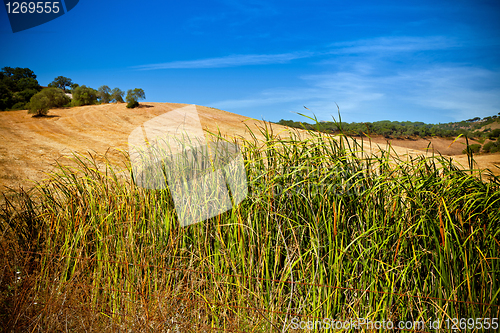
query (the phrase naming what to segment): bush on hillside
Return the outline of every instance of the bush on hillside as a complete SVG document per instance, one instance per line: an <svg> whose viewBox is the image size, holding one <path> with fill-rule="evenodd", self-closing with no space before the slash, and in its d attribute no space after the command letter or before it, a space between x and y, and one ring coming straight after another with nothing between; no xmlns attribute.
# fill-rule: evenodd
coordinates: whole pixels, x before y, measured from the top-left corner
<svg viewBox="0 0 500 333"><path fill-rule="evenodd" d="M142 100L145 99L145 94L144 90L139 88L136 88L132 90L131 89L127 91L127 93L126 100L128 104L127 105L128 108L134 108L138 106L139 106L138 100Z"/></svg>
<svg viewBox="0 0 500 333"><path fill-rule="evenodd" d="M73 91L73 98L72 105L75 106L92 105L97 104L98 96L98 91L92 88L81 85L83 86L76 87Z"/></svg>
<svg viewBox="0 0 500 333"><path fill-rule="evenodd" d="M46 115L49 109L61 107L67 104L71 101L69 97L64 93L64 91L58 88L46 88L38 93L31 97L30 101L27 106L28 106L28 114L34 114L34 116L39 116Z"/></svg>
<svg viewBox="0 0 500 333"><path fill-rule="evenodd" d="M468 145L468 147L461 152L464 154L475 153L479 153L480 149L481 149L481 145L479 144L470 144L472 145Z"/></svg>
<svg viewBox="0 0 500 333"><path fill-rule="evenodd" d="M497 142L487 142L483 147L483 152L490 153L497 152L499 148Z"/></svg>
<svg viewBox="0 0 500 333"><path fill-rule="evenodd" d="M500 129L497 129L493 130L490 134L489 132L488 137L489 139L493 139L499 137L500 137Z"/></svg>
<svg viewBox="0 0 500 333"><path fill-rule="evenodd" d="M128 108L135 108L139 106L139 103L136 101L130 101L132 102L128 102L126 106Z"/></svg>

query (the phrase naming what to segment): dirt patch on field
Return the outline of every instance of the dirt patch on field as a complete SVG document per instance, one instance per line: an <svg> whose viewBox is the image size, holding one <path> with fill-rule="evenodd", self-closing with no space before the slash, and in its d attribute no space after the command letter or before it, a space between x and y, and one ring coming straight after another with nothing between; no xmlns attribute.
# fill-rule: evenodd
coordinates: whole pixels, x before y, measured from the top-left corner
<svg viewBox="0 0 500 333"><path fill-rule="evenodd" d="M119 150L128 150L128 136L138 126L151 119L164 113L187 105L168 103L144 103L142 108L127 109L123 103L50 110L49 117L34 118L25 111L14 111L0 112L0 139L2 143L0 147L0 193L6 188L31 187L34 181L39 181L47 177L47 173L52 172L57 161L66 165L73 152L84 153L88 152L102 154L108 152L108 156L112 162L121 163L125 159ZM265 124L261 121L209 107L197 106L203 129L213 132L221 131L225 136L251 138L250 131L258 134ZM460 154L464 147L461 140L452 144L452 140L442 139L432 139L430 144L433 149L447 155L453 155L457 161L467 166L467 157ZM429 141L422 139L413 141L409 140L392 140L392 144L398 153L416 155L426 151ZM478 168L492 168L500 162L500 154L477 155ZM378 144L384 149L387 143L382 137L374 137L371 146ZM284 133L286 127L267 123L275 133Z"/></svg>

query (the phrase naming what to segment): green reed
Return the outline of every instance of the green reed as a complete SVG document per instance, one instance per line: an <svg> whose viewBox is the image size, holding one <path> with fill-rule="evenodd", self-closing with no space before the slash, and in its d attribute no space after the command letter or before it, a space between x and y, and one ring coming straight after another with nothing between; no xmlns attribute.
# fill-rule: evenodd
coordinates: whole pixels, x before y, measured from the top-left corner
<svg viewBox="0 0 500 333"><path fill-rule="evenodd" d="M23 197L21 208L12 204L4 209L2 228L13 242L8 248L39 253L24 255L37 261L26 274L34 282L29 287L29 301L46 304L43 308L32 306L22 310L32 318L23 325L33 331L56 330L66 327L76 329L85 323L106 330L127 329L142 331L175 329L201 331L215 328L261 331L286 331L295 316L311 321L315 318L425 321L438 319L499 317L500 267L500 181L493 176L486 180L454 166L450 160L442 156L408 158L387 153L367 154L362 143L344 135L330 136L314 132L273 133L271 127L264 126L251 140L240 139L249 189L247 198L229 211L198 224L180 228L169 188L149 191L136 186L132 180L130 163L117 168L102 157L75 155L71 166L61 166L48 182L40 184L31 196ZM215 134L211 140L224 140Z"/></svg>

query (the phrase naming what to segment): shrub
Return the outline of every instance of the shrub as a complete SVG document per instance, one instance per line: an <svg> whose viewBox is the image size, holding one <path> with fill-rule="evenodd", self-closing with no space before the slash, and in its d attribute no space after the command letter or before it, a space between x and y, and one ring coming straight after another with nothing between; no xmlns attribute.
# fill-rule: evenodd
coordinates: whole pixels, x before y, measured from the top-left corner
<svg viewBox="0 0 500 333"><path fill-rule="evenodd" d="M500 137L500 129L497 129L493 130L490 134L489 132L488 137L489 139L493 139L499 137Z"/></svg>
<svg viewBox="0 0 500 333"><path fill-rule="evenodd" d="M90 105L97 104L98 95L98 91L92 88L81 85L83 86L76 87L73 91L73 100L72 104L75 106Z"/></svg>
<svg viewBox="0 0 500 333"><path fill-rule="evenodd" d="M24 102L17 102L17 103L13 105L11 109L14 110L20 110L25 109L27 105L29 102L28 103Z"/></svg>
<svg viewBox="0 0 500 333"><path fill-rule="evenodd" d="M496 143L494 142L489 142L484 145L482 150L487 153L491 152L491 150L497 147Z"/></svg>
<svg viewBox="0 0 500 333"><path fill-rule="evenodd" d="M70 98L64 93L64 91L58 88L46 88L41 91L33 96L28 104L28 114L34 114L34 116L39 116L46 115L49 109L61 107L65 105L70 102Z"/></svg>
<svg viewBox="0 0 500 333"><path fill-rule="evenodd" d="M126 101L128 102L127 107L130 108L135 108L135 107L139 106L138 100L140 100L145 99L145 95L144 90L139 88L134 88L136 89L132 90L131 89L127 91Z"/></svg>
<svg viewBox="0 0 500 333"><path fill-rule="evenodd" d="M128 108L135 108L139 106L139 103L136 101L130 101L132 102L128 102L126 106Z"/></svg>
<svg viewBox="0 0 500 333"><path fill-rule="evenodd" d="M468 147L461 152L464 154L468 154L469 152L474 153L479 153L480 149L481 149L481 145L479 144L471 144L473 145L468 145Z"/></svg>

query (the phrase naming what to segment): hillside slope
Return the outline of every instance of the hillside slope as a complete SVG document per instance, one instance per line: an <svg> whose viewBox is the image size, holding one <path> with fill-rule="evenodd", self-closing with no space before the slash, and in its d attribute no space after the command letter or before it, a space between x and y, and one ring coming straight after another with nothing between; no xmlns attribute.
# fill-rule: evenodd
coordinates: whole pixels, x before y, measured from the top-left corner
<svg viewBox="0 0 500 333"><path fill-rule="evenodd" d="M137 109L127 109L124 104L108 104L51 110L48 117L33 118L24 111L9 111L0 113L0 137L2 144L0 148L0 192L5 191L5 186L15 188L19 186L31 187L33 179L37 181L46 178L46 173L52 171L56 161L66 164L73 152L83 153L92 152L103 154L109 151L110 160L117 162L123 161L123 156L115 149L128 150L127 141L132 130L146 121L164 113L186 105L169 103L148 103ZM248 127L256 134L263 125L262 121L208 107L196 106L203 128L213 132L219 131L229 136L243 136L250 139ZM490 156L478 156L479 166L491 168L499 161L500 155ZM400 155L408 153L412 155L422 154L422 151L397 146L397 142L393 142L393 149ZM287 128L272 123L274 133L281 132ZM467 156L454 156L456 160L466 166Z"/></svg>
<svg viewBox="0 0 500 333"><path fill-rule="evenodd" d="M0 149L0 192L4 190L4 186L13 187L20 185L29 188L32 184L31 180L40 180L44 178L46 172L50 172L56 161L67 163L66 157L72 156L73 152L83 153L92 152L103 154L109 150L109 157L117 162L121 156L117 149L128 150L128 137L134 128L157 116L185 105L169 103L143 103L140 108L132 109L127 109L124 103L77 107L66 109L55 109L50 111L47 117L33 118L24 111L9 111L0 113L0 138L2 142ZM218 128L230 137L240 135L249 137L246 125L258 133L258 127L263 125L261 121L219 110L201 106L197 106L200 120L204 129L217 132Z"/></svg>

